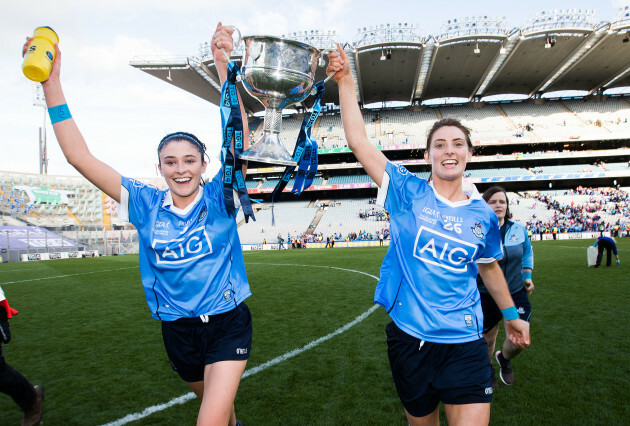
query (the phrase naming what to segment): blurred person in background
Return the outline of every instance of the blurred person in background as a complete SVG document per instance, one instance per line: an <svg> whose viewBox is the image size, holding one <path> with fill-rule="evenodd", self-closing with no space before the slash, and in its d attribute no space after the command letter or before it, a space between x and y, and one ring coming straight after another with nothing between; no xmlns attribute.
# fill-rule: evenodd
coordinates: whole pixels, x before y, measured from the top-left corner
<svg viewBox="0 0 630 426"><path fill-rule="evenodd" d="M528 296L534 289L532 278L532 273L534 265L534 255L525 225L511 220L512 216L509 209L509 202L505 189L496 185L488 189L483 193L482 197L494 211L497 216L499 223L504 252L503 258L498 262L507 282L512 299L522 320L529 322L531 314L531 307ZM491 365L494 356L499 364L499 375L502 382L507 385L512 385L514 381L514 374L510 361L524 349L513 344L509 339L505 339L501 350L495 353L495 349L499 326L503 318L500 310L488 292L481 275L477 279L483 313L483 336L488 342L488 354ZM492 372L493 388L498 386L494 366Z"/></svg>
<svg viewBox="0 0 630 426"><path fill-rule="evenodd" d="M11 335L9 321L18 311L10 307L8 302L1 287L0 288L0 392L4 393L10 396L20 408L24 412L24 416L21 425L24 426L40 425L43 415L43 410L44 388L38 385L32 385L24 376L7 364L2 353L2 344L8 344L11 340Z"/></svg>

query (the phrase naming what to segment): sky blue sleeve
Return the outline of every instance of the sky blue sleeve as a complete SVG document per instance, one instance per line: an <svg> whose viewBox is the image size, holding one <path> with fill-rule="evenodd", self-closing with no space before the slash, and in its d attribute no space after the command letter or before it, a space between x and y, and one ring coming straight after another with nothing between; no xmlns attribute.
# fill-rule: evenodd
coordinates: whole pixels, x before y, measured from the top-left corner
<svg viewBox="0 0 630 426"><path fill-rule="evenodd" d="M522 231L524 239L523 246L523 254L522 267L523 269L528 268L534 270L534 255L531 243L528 237L526 228L523 226L518 226Z"/></svg>
<svg viewBox="0 0 630 426"><path fill-rule="evenodd" d="M480 257L486 259L493 258L496 260L502 259L504 257L500 229L498 224L498 220L493 211L489 218L489 225L488 230L486 234L486 239L485 244L484 251Z"/></svg>
<svg viewBox="0 0 630 426"><path fill-rule="evenodd" d="M416 176L401 165L396 165L388 161L386 167L386 173L389 177L389 181L387 191L387 196L384 205L385 209L391 214L396 214L408 211L411 207L412 202L417 195L427 190L426 180L420 178Z"/></svg>
<svg viewBox="0 0 630 426"><path fill-rule="evenodd" d="M128 193L128 207L129 221L137 227L142 224L144 220L149 217L146 213L156 201L159 191L158 189L131 178L127 178L123 176L121 183Z"/></svg>

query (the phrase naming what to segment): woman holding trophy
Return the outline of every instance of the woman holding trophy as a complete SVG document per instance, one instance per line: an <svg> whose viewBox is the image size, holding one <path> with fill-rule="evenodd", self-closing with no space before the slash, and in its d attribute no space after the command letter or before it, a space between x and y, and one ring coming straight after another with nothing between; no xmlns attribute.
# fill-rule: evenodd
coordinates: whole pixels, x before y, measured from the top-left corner
<svg viewBox="0 0 630 426"><path fill-rule="evenodd" d="M211 181L204 184L202 177L207 165L204 144L194 135L183 132L169 134L160 141L157 151L159 160L158 167L168 186L167 190L160 190L124 176L92 155L68 108L60 80L61 53L55 44L56 55L49 78L42 83L55 135L66 158L83 176L120 204L119 217L128 219L138 230L140 245L140 271L147 302L154 318L161 321L164 344L173 368L202 401L196 424L211 425L235 425L234 399L251 350L252 328L251 315L244 300L251 295L236 227L234 207L227 206L221 172ZM229 54L232 49L231 30L218 24L212 43L216 66L222 83L227 77L227 61L221 49ZM26 53L32 39L28 37L22 53ZM248 135L246 120L243 124L243 134Z"/></svg>
<svg viewBox="0 0 630 426"><path fill-rule="evenodd" d="M469 130L455 119L444 119L435 123L428 136L425 160L431 164L431 177L427 181L390 162L368 139L364 123L356 98L355 85L346 53L338 45L338 54L331 53L327 74L336 73L332 79L338 83L342 121L348 145L371 178L379 187L378 201L390 214L391 243L381 268L380 280L376 288L375 302L385 307L392 320L386 328L389 360L395 385L410 425L439 425L439 402L443 403L449 424L489 424L492 397L491 374L486 342L482 337L483 316L476 281L477 273L482 276L488 290L502 312L511 342L520 349L529 345L529 323L520 320L497 260L502 257L501 241L497 218L473 186L470 191L463 186L463 173L473 151Z"/></svg>

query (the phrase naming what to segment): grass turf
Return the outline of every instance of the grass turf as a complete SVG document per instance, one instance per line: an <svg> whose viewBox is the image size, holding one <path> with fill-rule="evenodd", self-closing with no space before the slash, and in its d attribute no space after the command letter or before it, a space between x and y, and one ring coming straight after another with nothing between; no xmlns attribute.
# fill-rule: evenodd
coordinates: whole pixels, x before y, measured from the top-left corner
<svg viewBox="0 0 630 426"><path fill-rule="evenodd" d="M188 393L189 389L171 369L162 346L160 324L150 317L140 282L136 255L0 265L0 282L11 304L21 312L11 322L13 341L2 348L6 361L34 383L46 386L45 421L47 425L92 425L110 422ZM625 314L629 301L630 239L618 239L622 267L587 268L585 250L591 240L534 242L535 262L531 347L513 361L516 377L515 386L498 388L492 406L491 424L625 424L630 417L627 399L630 394L627 320ZM308 350L243 379L236 400L237 417L247 425L309 424L326 425L353 424L402 425L406 422L392 382L387 359L384 328L389 319L381 307L354 326ZM254 340L248 370L336 331L373 307L373 292L386 249L376 247L247 252L245 258L253 297L247 300L254 319ZM133 422L138 425L195 424L199 402L194 399ZM22 413L7 395L0 395L0 424L18 424Z"/></svg>

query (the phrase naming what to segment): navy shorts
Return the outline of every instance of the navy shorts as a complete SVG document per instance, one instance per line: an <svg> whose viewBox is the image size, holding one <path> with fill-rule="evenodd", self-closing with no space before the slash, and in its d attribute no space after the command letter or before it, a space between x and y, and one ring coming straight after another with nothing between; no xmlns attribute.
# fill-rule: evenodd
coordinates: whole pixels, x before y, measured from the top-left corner
<svg viewBox="0 0 630 426"><path fill-rule="evenodd" d="M246 304L242 302L235 309L221 314L206 316L207 322L201 317L187 318L182 318L175 321L162 321L162 334L167 354L173 368L185 382L196 382L204 380L204 370L206 365L221 361L232 360L247 360L251 351L252 333L252 323L251 314Z"/></svg>
<svg viewBox="0 0 630 426"><path fill-rule="evenodd" d="M503 315L492 297L487 293L480 293L480 299L482 307L484 320L483 321L483 333L486 333L496 326L503 318ZM516 308L521 320L529 322L531 314L531 307L527 293L527 292L524 288L511 295Z"/></svg>
<svg viewBox="0 0 630 426"><path fill-rule="evenodd" d="M389 361L395 385L400 399L407 412L415 417L423 417L432 413L437 407L440 401L447 404L491 403L492 399L491 369L487 352L487 342L483 338L470 342L455 344L442 344L423 341L405 333L392 321L386 326Z"/></svg>

